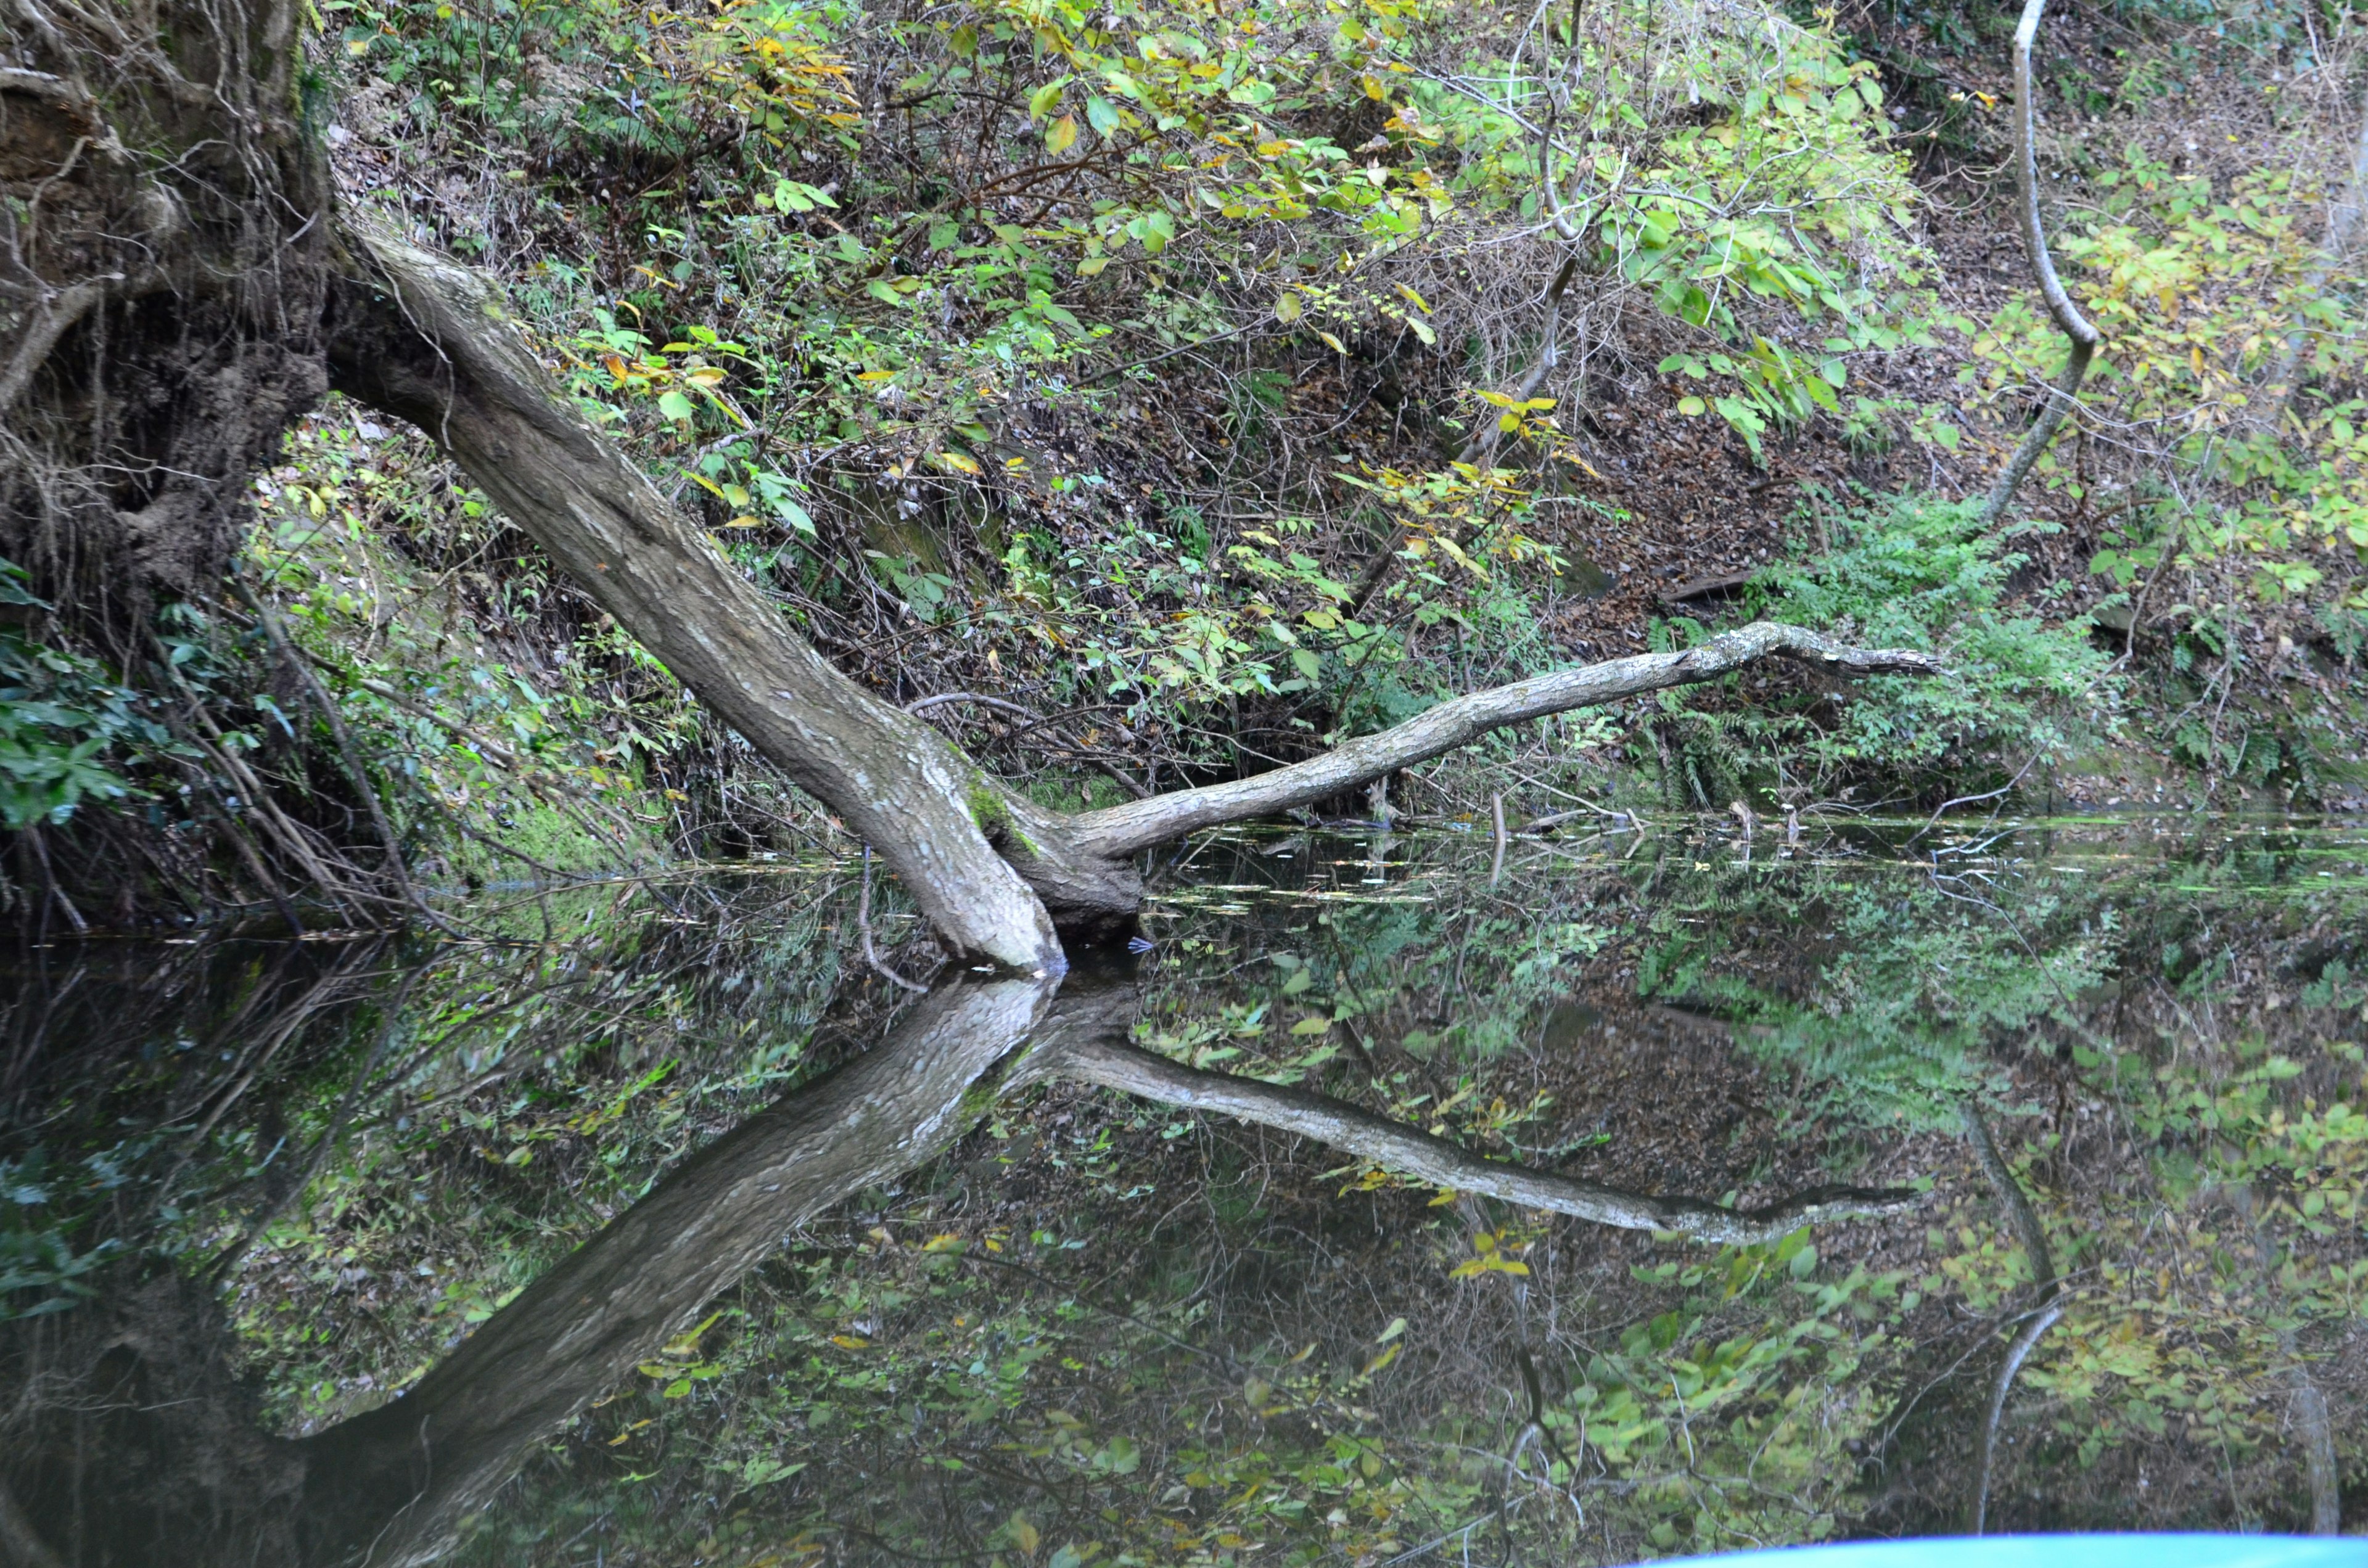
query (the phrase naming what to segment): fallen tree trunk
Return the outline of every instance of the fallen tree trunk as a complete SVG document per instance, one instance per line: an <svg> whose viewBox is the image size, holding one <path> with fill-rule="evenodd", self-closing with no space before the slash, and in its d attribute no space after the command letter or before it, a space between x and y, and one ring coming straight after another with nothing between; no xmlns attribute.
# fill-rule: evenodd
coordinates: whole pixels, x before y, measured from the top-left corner
<svg viewBox="0 0 2368 1568"><path fill-rule="evenodd" d="M605 436L560 401L487 284L472 271L365 228L349 230L361 264L336 293L329 348L333 384L367 403L415 424L439 442L555 562L715 711L876 847L952 947L1021 971L1059 967L1062 951L1042 903L988 840L1004 821L1001 791L928 724L868 694L815 653Z"/></svg>
<svg viewBox="0 0 2368 1568"><path fill-rule="evenodd" d="M1805 1225L1837 1219L1904 1213L1921 1200L1913 1190L1826 1187L1795 1195L1766 1207L1745 1211L1683 1196L1652 1196L1486 1159L1462 1146L1325 1096L1187 1066L1106 1037L1092 1036L1067 1044L1052 1064L1053 1073L1167 1104L1226 1115L1293 1133L1349 1153L1391 1172L1452 1189L1492 1197L1525 1209L1554 1212L1618 1228L1673 1233L1725 1244L1769 1244Z"/></svg>
<svg viewBox="0 0 2368 1568"><path fill-rule="evenodd" d="M1934 676L1941 665L1930 654L1899 650L1868 651L1849 647L1802 628L1761 620L1715 636L1681 652L1638 655L1549 674L1448 700L1395 727L1349 741L1314 759L1241 780L1165 794L1083 814L1069 824L1075 843L1087 853L1120 857L1195 830L1301 807L1461 747L1498 728L1636 695L1710 680L1772 656L1801 660L1837 673Z"/></svg>
<svg viewBox="0 0 2368 1568"><path fill-rule="evenodd" d="M825 662L608 438L561 401L484 282L468 269L365 228L351 231L356 264L334 295L330 363L337 388L432 435L525 532L699 697L882 854L954 949L1021 970L1057 969L1063 961L1055 929L1099 935L1133 920L1143 889L1129 858L1148 846L1203 828L1301 807L1466 744L1498 727L1717 676L1772 656L1800 659L1837 673L1930 675L1940 667L1927 653L1851 649L1801 628L1756 622L1681 652L1641 655L1555 673L1452 699L1391 729L1350 741L1315 759L1245 780L1156 796L1073 816L1043 808L993 779L928 724L866 691Z"/></svg>

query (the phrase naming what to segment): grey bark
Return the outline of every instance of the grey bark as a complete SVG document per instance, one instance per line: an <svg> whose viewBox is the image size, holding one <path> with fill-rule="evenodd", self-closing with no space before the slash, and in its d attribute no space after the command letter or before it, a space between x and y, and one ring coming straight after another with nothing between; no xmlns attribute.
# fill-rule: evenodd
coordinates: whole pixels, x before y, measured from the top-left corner
<svg viewBox="0 0 2368 1568"><path fill-rule="evenodd" d="M1942 666L1930 654L1899 650L1868 651L1849 647L1802 628L1762 621L1721 633L1682 652L1637 655L1550 674L1451 699L1388 730L1348 741L1315 758L1245 779L1165 794L1079 814L1069 823L1075 845L1092 855L1114 858L1201 828L1302 807L1472 743L1495 729L1643 693L1705 681L1772 657L1792 658L1839 674L1937 675Z"/></svg>
<svg viewBox="0 0 2368 1568"><path fill-rule="evenodd" d="M1328 1096L1221 1074L1192 1069L1122 1042L1091 1036L1064 1046L1051 1068L1061 1075L1175 1106L1230 1116L1293 1133L1356 1155L1391 1172L1462 1192L1490 1196L1521 1208L1563 1214L1617 1228L1676 1233L1706 1242L1736 1244L1770 1243L1808 1224L1842 1218L1888 1215L1907 1211L1921 1200L1915 1191L1835 1186L1795 1194L1761 1209L1740 1210L1689 1197L1646 1195L1486 1159L1466 1148Z"/></svg>
<svg viewBox="0 0 2368 1568"><path fill-rule="evenodd" d="M2000 521L2014 494L2066 416L2102 337L2071 301L2054 268L2042 222L2035 156L2035 109L2031 52L2047 0L2026 0L2013 40L2013 65L2016 98L2014 151L2018 186L2018 213L2030 265L2052 318L2070 341L2066 364L2055 381L2049 386L2043 409L1990 491L1980 517L1984 528L1993 528Z"/></svg>
<svg viewBox="0 0 2368 1568"><path fill-rule="evenodd" d="M331 370L341 390L421 427L444 446L521 528L705 702L880 851L951 946L1022 971L1057 972L1063 961L1054 926L1091 931L1124 924L1138 911L1143 886L1128 859L1140 850L1193 831L1303 806L1467 744L1496 728L1640 693L1706 680L1774 655L1805 660L1834 673L1932 675L1941 667L1930 654L1851 649L1799 628L1761 622L1721 634L1691 650L1610 661L1457 698L1395 728L1351 741L1315 759L1238 782L1156 796L1076 816L1047 810L994 781L922 721L875 698L825 662L603 435L559 401L487 285L471 271L378 233L354 230L357 266L336 294Z"/></svg>
<svg viewBox="0 0 2368 1568"><path fill-rule="evenodd" d="M815 653L602 433L559 401L491 290L473 271L366 228L350 227L360 266L338 293L329 358L336 386L416 426L442 444L517 525L722 718L847 822L901 877L937 930L957 949L1019 970L1057 971L1064 959L1044 905L988 838L1004 823L999 790L928 724L869 694Z"/></svg>
<svg viewBox="0 0 2368 1568"><path fill-rule="evenodd" d="M848 1196L922 1165L973 1126L998 1096L1035 1076L1029 1065L1076 1035L1122 1028L1134 1002L1132 989L1072 993L1053 1004L1053 980L1008 979L943 986L918 1002L885 1041L825 1080L792 1094L686 1161L647 1197L529 1287L401 1398L306 1441L306 1531L322 1561L343 1561L367 1549L372 1565L428 1562L448 1549L460 1518L491 1498L530 1448L620 1383L797 1226ZM994 1070L1025 1041L1030 1054Z"/></svg>

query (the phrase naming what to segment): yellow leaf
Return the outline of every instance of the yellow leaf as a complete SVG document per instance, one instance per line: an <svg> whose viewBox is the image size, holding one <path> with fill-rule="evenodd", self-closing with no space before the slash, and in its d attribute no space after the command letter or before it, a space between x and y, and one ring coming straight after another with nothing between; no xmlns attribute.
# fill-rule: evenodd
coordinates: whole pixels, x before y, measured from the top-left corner
<svg viewBox="0 0 2368 1568"><path fill-rule="evenodd" d="M1346 356L1347 351L1340 340L1330 333L1318 331L1317 335L1337 353Z"/></svg>
<svg viewBox="0 0 2368 1568"><path fill-rule="evenodd" d="M666 1345L661 1351L662 1357L676 1360L687 1360L697 1357L700 1341L703 1335L723 1314L719 1312L711 1315L682 1335Z"/></svg>
<svg viewBox="0 0 2368 1568"><path fill-rule="evenodd" d="M1045 146L1048 153L1056 155L1064 153L1076 142L1078 129L1074 114L1064 114L1048 127L1045 135Z"/></svg>
<svg viewBox="0 0 2368 1568"><path fill-rule="evenodd" d="M1299 320L1304 311L1299 294L1293 290L1286 290L1278 297L1274 306L1274 314L1278 320L1287 324Z"/></svg>
<svg viewBox="0 0 2368 1568"><path fill-rule="evenodd" d="M973 475L982 474L983 470L975 460L965 454L957 451L946 450L934 454L934 460L942 466L951 470Z"/></svg>
<svg viewBox="0 0 2368 1568"><path fill-rule="evenodd" d="M1033 1556L1041 1542L1041 1534L1035 1526L1023 1516L1014 1516L1009 1528L1010 1537L1025 1554Z"/></svg>
<svg viewBox="0 0 2368 1568"><path fill-rule="evenodd" d="M744 516L734 517L723 526L730 528L746 529L762 526L761 519L752 516Z"/></svg>
<svg viewBox="0 0 2368 1568"><path fill-rule="evenodd" d="M962 1240L958 1234L951 1233L943 1233L931 1237L925 1243L922 1250L926 1253L939 1253L960 1249L963 1244Z"/></svg>
<svg viewBox="0 0 2368 1568"><path fill-rule="evenodd" d="M1395 285L1402 296L1426 314L1430 313L1430 308L1421 295L1410 287L1402 282Z"/></svg>
<svg viewBox="0 0 2368 1568"><path fill-rule="evenodd" d="M852 1350L865 1348L869 1344L868 1339L859 1335L841 1334L831 1335L830 1342L840 1347Z"/></svg>

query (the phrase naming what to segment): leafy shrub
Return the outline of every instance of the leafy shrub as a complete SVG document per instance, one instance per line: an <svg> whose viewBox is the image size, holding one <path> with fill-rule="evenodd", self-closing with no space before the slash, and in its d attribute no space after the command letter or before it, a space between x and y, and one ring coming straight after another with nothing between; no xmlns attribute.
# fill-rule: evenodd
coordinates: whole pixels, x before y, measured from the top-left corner
<svg viewBox="0 0 2368 1568"><path fill-rule="evenodd" d="M1879 678L1862 683L1837 717L1808 725L1798 709L1742 728L1773 728L1771 739L1803 749L1811 762L1828 771L1926 782L2058 758L2110 713L2113 689L2105 657L2091 645L2085 616L2055 627L2004 607L2009 581L2027 557L2008 548L2018 529L1986 537L1977 527L1977 502L1946 503L1929 496L1891 496L1831 524L1832 547L1822 555L1770 569L1752 585L1752 607L1768 619L1822 631L1862 646L1910 648L1941 654L1947 672L1937 679Z"/></svg>
<svg viewBox="0 0 2368 1568"><path fill-rule="evenodd" d="M110 754L170 744L168 732L133 710L137 694L117 684L95 660L40 642L21 625L0 619L0 824L12 830L66 821L85 798L120 799L131 791L125 780L106 765ZM51 608L22 586L26 574L13 563L0 559L0 616L24 617Z"/></svg>

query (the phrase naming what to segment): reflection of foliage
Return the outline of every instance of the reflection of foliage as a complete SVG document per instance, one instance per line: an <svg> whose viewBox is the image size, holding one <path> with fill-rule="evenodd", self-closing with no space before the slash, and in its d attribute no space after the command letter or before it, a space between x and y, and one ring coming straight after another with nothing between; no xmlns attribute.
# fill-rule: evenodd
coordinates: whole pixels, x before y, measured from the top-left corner
<svg viewBox="0 0 2368 1568"><path fill-rule="evenodd" d="M104 668L86 656L35 640L7 618L43 613L51 608L21 586L25 574L12 562L0 559L0 825L12 830L65 822L85 797L121 799L131 788L116 770L141 759L145 751L171 744L169 733L140 710L140 697L114 681Z"/></svg>
<svg viewBox="0 0 2368 1568"><path fill-rule="evenodd" d="M35 1148L23 1162L0 1160L0 1322L63 1311L94 1293L94 1286L84 1279L122 1248L119 1238L104 1238L79 1254L68 1235L44 1221L43 1211L53 1217L52 1187L61 1185L46 1169L42 1151ZM66 1179L80 1187L79 1173L67 1173Z"/></svg>
<svg viewBox="0 0 2368 1568"><path fill-rule="evenodd" d="M1701 921L1699 895L1673 900L1651 923L1661 940L1641 955L1637 983L1645 993L1711 1004L1737 1020L1747 1050L1802 1075L1804 1096L1818 1116L1874 1124L1900 1118L1927 1128L1954 1125L1958 1107L1993 1075L1991 1046L2071 1014L2073 998L2093 988L2110 965L2115 920L2080 883L2031 876L2009 894L1994 888L1980 904L1932 884L1902 886L1894 879L1814 870L1751 884L1723 881L1710 895L1719 919ZM1821 961L1797 990L1757 985L1736 964L1735 923L1773 917L1816 932Z"/></svg>

